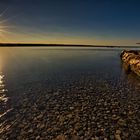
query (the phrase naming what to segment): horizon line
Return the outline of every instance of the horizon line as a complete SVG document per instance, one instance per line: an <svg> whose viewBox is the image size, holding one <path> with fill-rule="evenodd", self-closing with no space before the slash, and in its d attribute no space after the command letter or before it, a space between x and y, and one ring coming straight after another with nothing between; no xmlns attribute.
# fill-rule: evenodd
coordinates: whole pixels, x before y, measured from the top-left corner
<svg viewBox="0 0 140 140"><path fill-rule="evenodd" d="M45 46L49 47L50 45L50 47L55 46L63 46L61 47L67 46L68 48L68 46L72 47L76 46L77 47L81 47L79 46L83 47L87 47L85 46L92 47L140 47L140 46L134 46L130 45L132 46L126 45L103 45L89 44L65 44L61 43L63 44L59 43L61 44L57 43L59 44L51 43L0 43L0 47L6 47L4 46L11 47L15 47L13 46L17 47L20 46L18 47L22 46L20 47L26 47L31 46L29 47L38 46ZM140 43L135 43L138 45L140 45Z"/></svg>

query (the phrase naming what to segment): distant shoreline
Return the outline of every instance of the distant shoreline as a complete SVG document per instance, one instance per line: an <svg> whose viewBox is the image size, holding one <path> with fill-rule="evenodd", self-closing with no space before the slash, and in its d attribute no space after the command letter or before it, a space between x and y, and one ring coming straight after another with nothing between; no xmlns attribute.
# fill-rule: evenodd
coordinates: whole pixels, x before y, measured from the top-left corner
<svg viewBox="0 0 140 140"><path fill-rule="evenodd" d="M122 48L125 47L132 48L133 47L140 48L140 46L118 46L104 45L88 45L74 44L43 44L29 43L0 43L0 47L40 47L38 46L43 47L61 47L59 46L64 47L101 47L114 48L118 47Z"/></svg>

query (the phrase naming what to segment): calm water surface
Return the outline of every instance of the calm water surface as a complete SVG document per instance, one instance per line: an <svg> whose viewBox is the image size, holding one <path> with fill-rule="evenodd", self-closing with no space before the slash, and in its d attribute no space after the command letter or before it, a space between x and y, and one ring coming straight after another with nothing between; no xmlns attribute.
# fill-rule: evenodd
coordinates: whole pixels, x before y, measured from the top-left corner
<svg viewBox="0 0 140 140"><path fill-rule="evenodd" d="M80 81L81 77L86 79L90 78L98 79L109 83L115 86L119 86L124 83L126 84L131 84L138 88L140 87L140 79L136 76L132 74L126 75L125 71L122 69L121 62L119 55L123 49L115 48L114 49L110 48L69 48L59 47L49 48L51 47L45 48L40 47L36 48L0 48L0 106L1 104L0 111L0 117L6 114L11 109L8 105L8 100L12 100L14 103L14 100L28 91L32 91L40 88L40 92L48 88L56 88L64 86L64 88L69 84L74 84L74 80Z"/></svg>

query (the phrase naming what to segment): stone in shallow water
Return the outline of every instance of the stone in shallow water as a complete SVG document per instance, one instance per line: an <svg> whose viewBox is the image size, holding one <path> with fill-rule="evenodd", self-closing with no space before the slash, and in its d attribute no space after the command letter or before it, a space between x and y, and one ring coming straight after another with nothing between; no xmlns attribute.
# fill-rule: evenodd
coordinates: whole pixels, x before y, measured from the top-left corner
<svg viewBox="0 0 140 140"><path fill-rule="evenodd" d="M80 137L75 135L73 135L71 139L74 140L80 140Z"/></svg>
<svg viewBox="0 0 140 140"><path fill-rule="evenodd" d="M121 138L119 134L115 134L115 140L121 140Z"/></svg>
<svg viewBox="0 0 140 140"><path fill-rule="evenodd" d="M118 125L121 126L126 126L127 125L125 120L124 120L120 118L118 121Z"/></svg>
<svg viewBox="0 0 140 140"><path fill-rule="evenodd" d="M116 130L116 134L119 134L120 136L121 132L120 130Z"/></svg>
<svg viewBox="0 0 140 140"><path fill-rule="evenodd" d="M75 108L71 106L70 109L71 110L73 110Z"/></svg>
<svg viewBox="0 0 140 140"><path fill-rule="evenodd" d="M33 129L31 129L27 132L32 133L33 133Z"/></svg>
<svg viewBox="0 0 140 140"><path fill-rule="evenodd" d="M68 114L67 116L68 118L72 118L72 114Z"/></svg>
<svg viewBox="0 0 140 140"><path fill-rule="evenodd" d="M58 135L55 140L66 140L64 135Z"/></svg>
<svg viewBox="0 0 140 140"><path fill-rule="evenodd" d="M43 118L43 114L41 114L37 116L37 119L39 119Z"/></svg>
<svg viewBox="0 0 140 140"><path fill-rule="evenodd" d="M39 140L40 138L40 136L38 136L37 135L36 140Z"/></svg>
<svg viewBox="0 0 140 140"><path fill-rule="evenodd" d="M120 117L114 114L113 116L112 114L112 120L115 121L119 120Z"/></svg>

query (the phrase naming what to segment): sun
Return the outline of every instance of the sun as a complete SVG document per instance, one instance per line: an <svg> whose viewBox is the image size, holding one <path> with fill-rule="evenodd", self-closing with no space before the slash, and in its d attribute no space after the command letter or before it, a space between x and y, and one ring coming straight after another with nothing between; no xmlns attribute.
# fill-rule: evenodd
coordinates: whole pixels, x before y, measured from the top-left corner
<svg viewBox="0 0 140 140"><path fill-rule="evenodd" d="M10 32L9 28L10 28L12 27L8 25L8 21L12 18L4 18L5 14L7 10L8 9L4 10L4 11L0 13L0 36L2 39L5 35L5 34Z"/></svg>

